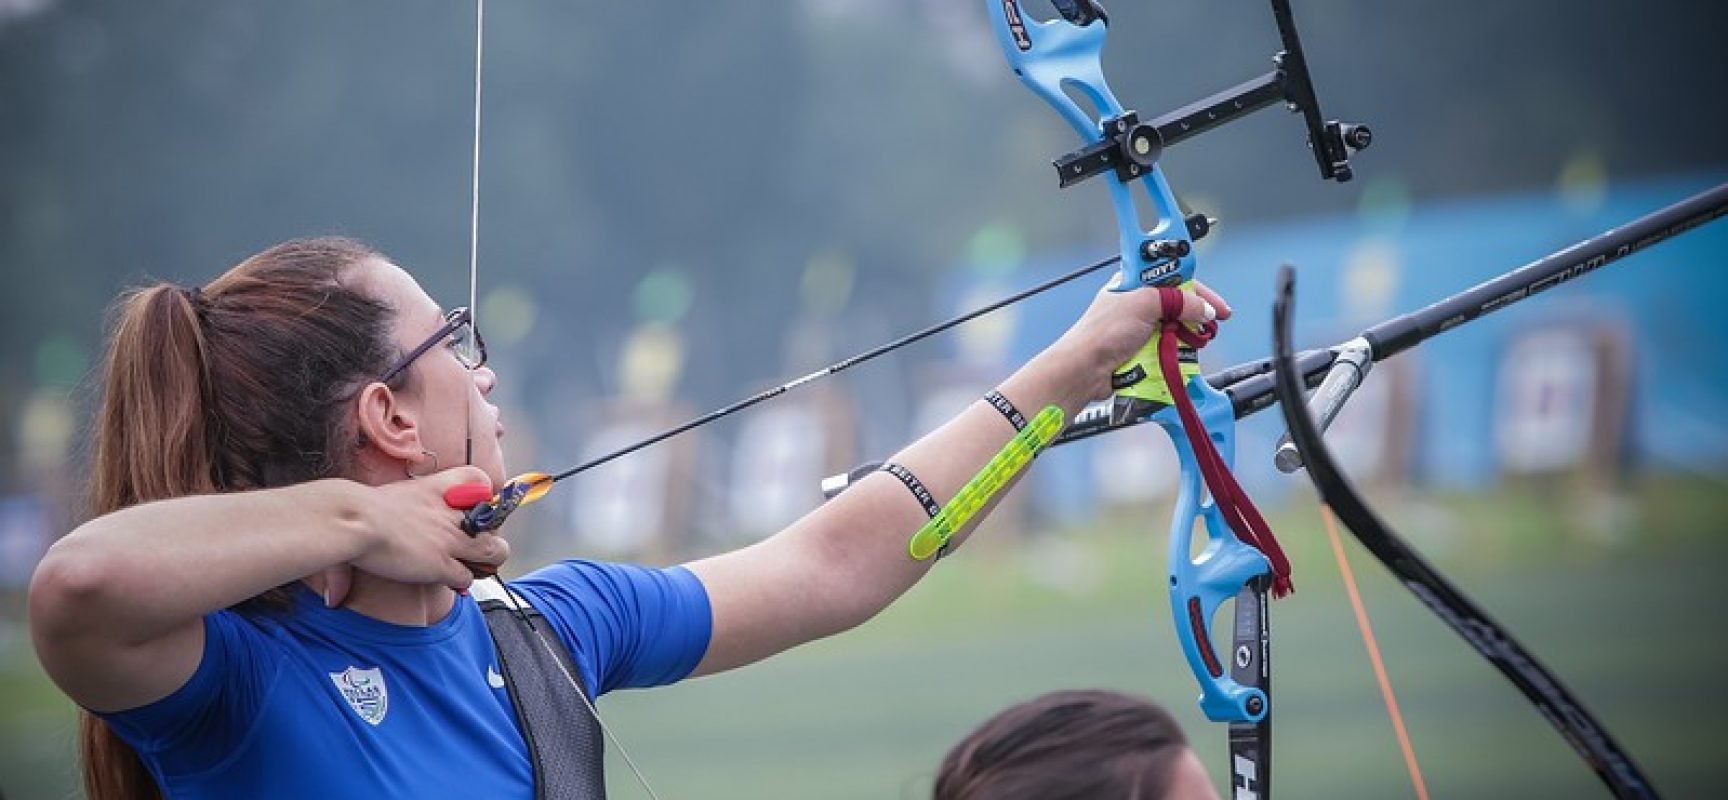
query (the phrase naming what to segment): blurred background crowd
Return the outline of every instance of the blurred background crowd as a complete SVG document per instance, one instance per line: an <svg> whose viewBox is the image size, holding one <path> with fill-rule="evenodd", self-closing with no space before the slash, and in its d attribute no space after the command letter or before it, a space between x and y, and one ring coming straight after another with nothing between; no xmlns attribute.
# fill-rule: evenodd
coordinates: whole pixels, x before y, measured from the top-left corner
<svg viewBox="0 0 1728 800"><path fill-rule="evenodd" d="M477 318L490 346L512 469L559 469L1108 253L1115 225L1101 185L1058 191L1048 161L1074 148L1071 133L1005 69L981 4L917 0L590 4L493 1L487 12ZM0 793L56 798L71 793L71 712L36 669L23 625L23 591L39 553L75 523L106 310L124 288L163 278L194 287L264 246L299 235L351 235L390 253L448 307L466 303L475 13L471 2L0 0L0 266L11 289L0 328ZM1728 178L1727 15L1710 0L1396 3L1308 0L1295 9L1326 114L1373 124L1376 139L1345 186L1318 181L1298 118L1270 109L1167 151L1164 168L1186 204L1221 221L1200 249L1202 276L1240 312L1203 356L1211 368L1265 355L1275 266L1299 267L1299 345L1328 344ZM1333 438L1349 467L1439 559L1509 607L1508 620L1630 732L1622 737L1673 788L1705 787L1722 772L1700 724L1726 707L1684 689L1728 666L1728 646L1698 627L1723 608L1704 583L1722 561L1728 479L1728 364L1718 299L1728 293L1728 224L1718 222L1378 367ZM945 743L992 710L1043 688L1113 683L1177 706L1210 764L1221 760L1222 736L1193 713L1159 597L1173 458L1160 432L1140 428L1049 453L967 561L853 641L792 654L783 665L616 704L667 796L918 796ZM573 554L671 563L763 537L819 504L820 478L888 453L974 398L1063 330L1103 279L1025 303L730 420L590 472L511 521L518 570ZM1409 627L1416 716L1430 698L1443 795L1563 796L1591 782L1555 738L1388 581L1385 614ZM1373 690L1327 679L1360 663L1329 588L1289 602L1286 739L1287 796L1336 796L1341 785L1399 787ZM1151 117L1267 70L1278 39L1263 2L1114 2L1106 73L1123 103ZM1244 425L1239 469L1249 490L1303 531L1313 520L1307 481L1271 469L1277 422L1267 414ZM985 677L965 691L905 685L931 665ZM1297 544L1298 568L1330 570L1320 545ZM1303 727L1335 733L1334 747L1293 739Z"/></svg>

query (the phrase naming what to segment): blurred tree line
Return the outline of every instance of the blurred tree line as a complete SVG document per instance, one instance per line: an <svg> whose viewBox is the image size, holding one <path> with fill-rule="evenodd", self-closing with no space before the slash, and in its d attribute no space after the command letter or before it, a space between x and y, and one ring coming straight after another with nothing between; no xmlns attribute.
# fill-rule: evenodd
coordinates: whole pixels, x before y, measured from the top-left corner
<svg viewBox="0 0 1728 800"><path fill-rule="evenodd" d="M646 316L668 314L690 341L678 394L703 407L928 321L940 272L977 260L978 231L1004 225L1033 248L1085 244L1103 254L1114 242L1105 192L1087 187L1058 198L1047 161L1073 147L1072 135L1004 69L979 2L927 0L603 4L494 0L487 9L480 254L482 288L510 286L533 299L505 356L516 367L505 386L546 421L574 398L613 392L621 334ZM0 0L0 261L11 292L0 326L0 493L29 486L18 460L22 408L44 387L63 393L80 385L99 356L103 310L123 287L159 277L194 285L274 241L331 232L366 239L408 266L448 305L466 296L474 30L473 2ZM1298 20L1327 115L1372 122L1378 139L1358 163L1359 182L1343 188L1319 186L1297 120L1269 111L1175 149L1165 161L1179 192L1226 223L1553 184L1570 164L1586 163L1612 179L1728 163L1728 109L1718 102L1728 63L1722 4L1713 0L1390 3L1373 0L1297 0ZM1114 2L1107 73L1124 104L1152 116L1265 71L1278 40L1263 0ZM810 265L838 263L854 286L827 320L832 342L793 353L785 343L808 297ZM672 274L689 301L667 312L645 277Z"/></svg>

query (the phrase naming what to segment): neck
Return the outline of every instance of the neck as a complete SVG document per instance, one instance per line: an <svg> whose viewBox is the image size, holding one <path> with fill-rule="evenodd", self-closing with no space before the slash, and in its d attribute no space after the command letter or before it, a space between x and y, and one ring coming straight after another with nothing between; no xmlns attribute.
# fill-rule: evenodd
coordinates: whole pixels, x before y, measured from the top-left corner
<svg viewBox="0 0 1728 800"><path fill-rule="evenodd" d="M395 624L409 626L427 626L443 620L451 612L456 595L449 587L435 584L409 584L388 580L365 572L353 571L351 587L339 606L372 618ZM321 574L305 578L304 582L316 593L323 597L327 584L327 576Z"/></svg>

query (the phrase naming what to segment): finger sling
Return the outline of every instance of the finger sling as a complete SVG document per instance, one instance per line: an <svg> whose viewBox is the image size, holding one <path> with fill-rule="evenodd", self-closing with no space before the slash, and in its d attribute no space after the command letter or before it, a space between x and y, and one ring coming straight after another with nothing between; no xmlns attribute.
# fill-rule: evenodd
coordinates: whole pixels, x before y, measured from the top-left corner
<svg viewBox="0 0 1728 800"><path fill-rule="evenodd" d="M1158 347L1158 365L1182 420L1182 427L1193 450L1207 489L1231 530L1240 538L1264 554L1271 563L1274 578L1272 591L1275 597L1285 597L1293 591L1288 560L1265 519L1240 486L1210 437L1186 389L1180 370L1178 342L1196 349L1204 347L1217 333L1216 321L1206 321L1194 329L1182 323L1180 317L1185 295L1176 288L1158 287L1161 309L1162 334Z"/></svg>

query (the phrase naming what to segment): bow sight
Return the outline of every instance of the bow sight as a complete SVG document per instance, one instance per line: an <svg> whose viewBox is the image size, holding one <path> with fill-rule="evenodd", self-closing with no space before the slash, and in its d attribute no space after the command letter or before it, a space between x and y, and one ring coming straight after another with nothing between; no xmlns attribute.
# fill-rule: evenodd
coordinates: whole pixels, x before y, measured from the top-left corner
<svg viewBox="0 0 1728 800"><path fill-rule="evenodd" d="M1311 148L1322 179L1346 182L1353 177L1349 153L1369 147L1373 135L1367 124L1322 120L1322 114L1288 0L1270 0L1283 49L1272 56L1274 69L1260 76L1194 102L1144 123L1132 109L1100 122L1105 137L1098 142L1059 157L1053 163L1063 188L1111 170L1124 183L1145 176L1158 161L1163 149L1278 102L1303 115ZM1086 27L1094 22L1109 25L1104 7L1094 0L1051 0L1061 17L1075 26ZM1018 47L1024 52L1032 46L1014 0L1002 0ZM1207 233L1208 221L1203 215L1191 214L1184 217L1191 239L1199 239Z"/></svg>

